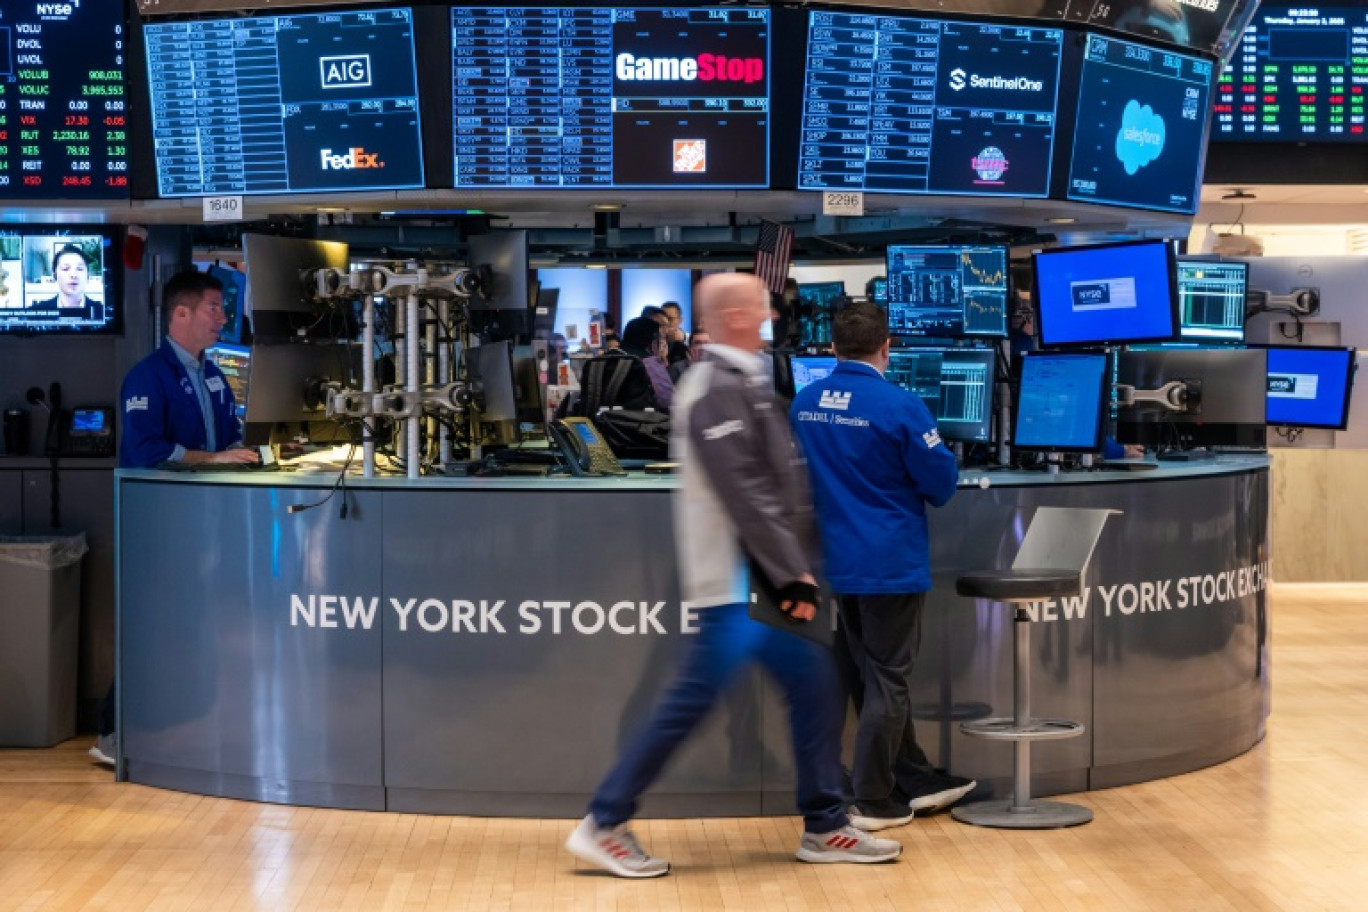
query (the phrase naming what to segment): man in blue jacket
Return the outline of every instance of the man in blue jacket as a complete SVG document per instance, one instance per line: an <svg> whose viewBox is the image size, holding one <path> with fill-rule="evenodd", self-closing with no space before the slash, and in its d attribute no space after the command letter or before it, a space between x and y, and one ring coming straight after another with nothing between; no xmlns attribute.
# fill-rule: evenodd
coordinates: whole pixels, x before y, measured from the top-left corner
<svg viewBox="0 0 1368 912"><path fill-rule="evenodd" d="M242 448L242 428L235 411L234 396L218 366L204 357L204 351L217 341L219 332L226 323L221 282L208 274L192 270L177 274L164 286L163 299L167 314L166 338L158 349L137 363L127 374L121 389L123 424L118 463L124 468L150 468L166 463L255 463L259 458L255 450ZM115 692L112 684L102 709L97 742L88 753L99 763L114 766L118 751L114 712Z"/></svg>
<svg viewBox="0 0 1368 912"><path fill-rule="evenodd" d="M926 508L944 505L954 493L959 478L955 458L940 439L933 417L919 397L884 380L891 346L885 311L872 302L855 302L838 311L833 322L833 344L840 362L830 376L799 391L791 407L794 430L808 461L828 583L839 594L843 640L860 680L859 723L852 774L855 804L850 815L854 826L869 832L909 822L916 810L931 811L947 807L972 790L975 782L935 772L916 741L911 717L908 680L919 645L922 609L931 584Z"/></svg>
<svg viewBox="0 0 1368 912"><path fill-rule="evenodd" d="M216 342L225 320L221 282L208 274L190 270L174 276L165 286L163 298L168 317L166 338L160 347L133 367L124 380L121 392L123 423L119 463L124 468L149 468L165 463L251 463L259 460L255 450L242 448L242 429L236 413L233 393L220 369L203 355L205 350Z"/></svg>

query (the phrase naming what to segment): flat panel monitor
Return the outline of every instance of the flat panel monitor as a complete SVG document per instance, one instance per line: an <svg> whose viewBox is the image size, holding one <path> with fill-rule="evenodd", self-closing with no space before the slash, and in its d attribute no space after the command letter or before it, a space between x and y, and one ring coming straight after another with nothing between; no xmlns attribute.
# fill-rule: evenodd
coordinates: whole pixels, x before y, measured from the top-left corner
<svg viewBox="0 0 1368 912"><path fill-rule="evenodd" d="M245 418L248 423L287 423L321 421L326 417L324 408L306 403L306 388L310 380L318 379L334 381L358 389L361 384L360 346L348 343L321 342L317 344L292 342L281 344L256 344L252 346L250 370L248 374Z"/></svg>
<svg viewBox="0 0 1368 912"><path fill-rule="evenodd" d="M243 235L244 265L254 340L279 341L295 339L302 331L332 335L323 316L328 306L315 301L316 287L309 279L310 271L322 268L349 270L349 246L342 242L280 237L248 233Z"/></svg>
<svg viewBox="0 0 1368 912"><path fill-rule="evenodd" d="M158 186L161 197L406 189L424 187L412 12L406 8L148 23L144 25Z"/></svg>
<svg viewBox="0 0 1368 912"><path fill-rule="evenodd" d="M838 360L835 356L789 355L789 368L792 381L794 395L810 384L827 378L836 367Z"/></svg>
<svg viewBox="0 0 1368 912"><path fill-rule="evenodd" d="M764 7L506 7L454 6L451 17L455 188L768 188L769 182L770 11Z"/></svg>
<svg viewBox="0 0 1368 912"><path fill-rule="evenodd" d="M1349 409L1356 364L1356 350L1352 348L1299 346L1270 346L1265 349L1267 353L1267 423L1272 425L1343 430L1347 429Z"/></svg>
<svg viewBox="0 0 1368 912"><path fill-rule="evenodd" d="M251 367L251 347L233 344L221 343L205 350L205 356L216 364L223 373L233 394L237 414L240 420L246 420Z"/></svg>
<svg viewBox="0 0 1368 912"><path fill-rule="evenodd" d="M115 199L128 197L128 146L124 56L124 4L115 0L96 2L23 3L7 1L0 5L0 199Z"/></svg>
<svg viewBox="0 0 1368 912"><path fill-rule="evenodd" d="M1104 408L1109 400L1108 355L1102 354L1030 353L1024 356L1014 422L1014 443L1017 449L1060 452L1095 452L1102 446Z"/></svg>
<svg viewBox="0 0 1368 912"><path fill-rule="evenodd" d="M1244 263L1191 260L1179 259L1177 266L1177 283L1180 313L1180 337L1184 342L1242 344L1244 340L1245 299L1248 280L1248 265Z"/></svg>
<svg viewBox="0 0 1368 912"><path fill-rule="evenodd" d="M1009 285L1008 249L1004 246L926 246L890 245L887 249L889 312L890 333L896 336L981 337L1001 338L1007 335L1007 312Z"/></svg>
<svg viewBox="0 0 1368 912"><path fill-rule="evenodd" d="M808 13L808 43L804 70L797 188L1042 198L1049 194L1064 32L1061 28L1016 26L891 14L813 10Z"/></svg>
<svg viewBox="0 0 1368 912"><path fill-rule="evenodd" d="M1266 142L1355 143L1368 139L1364 87L1368 79L1368 4L1347 0L1325 3L1293 3L1277 0L1261 4L1216 85L1212 141Z"/></svg>
<svg viewBox="0 0 1368 912"><path fill-rule="evenodd" d="M479 296L470 298L471 309L527 312L529 303L528 238L526 230L497 231L471 237L468 243L468 267L481 271L483 279L489 281Z"/></svg>
<svg viewBox="0 0 1368 912"><path fill-rule="evenodd" d="M1206 146L1210 90L1215 70L1211 60L1095 34L1089 35L1081 71L1074 141L1066 195L1069 200L1103 203L1191 215L1197 210Z"/></svg>
<svg viewBox="0 0 1368 912"><path fill-rule="evenodd" d="M512 347L508 341L486 343L466 350L470 379L479 384L479 414L483 421L518 421L518 398L514 381Z"/></svg>
<svg viewBox="0 0 1368 912"><path fill-rule="evenodd" d="M1188 405L1180 412L1143 403L1118 409L1116 436L1121 443L1142 444L1162 450L1219 447L1262 449L1265 445L1266 358L1264 350L1223 348L1166 348L1124 351L1118 355L1117 382L1141 390L1156 390L1173 381L1182 381L1188 388Z"/></svg>
<svg viewBox="0 0 1368 912"><path fill-rule="evenodd" d="M800 334L800 344L804 346L823 346L831 344L832 320L837 309L845 300L845 287L842 281L803 283L798 284L798 307L797 312Z"/></svg>
<svg viewBox="0 0 1368 912"><path fill-rule="evenodd" d="M236 269L215 265L207 270L209 274L220 281L223 285L222 296L226 322L219 334L220 342L232 344L242 343L244 316L243 310L246 293L246 276Z"/></svg>
<svg viewBox="0 0 1368 912"><path fill-rule="evenodd" d="M1041 250L1034 254L1034 296L1039 314L1040 342L1047 347L1173 341L1178 333L1175 255L1171 243L1161 240Z"/></svg>
<svg viewBox="0 0 1368 912"><path fill-rule="evenodd" d="M870 300L886 308L888 304L888 280L886 276L876 276L867 282L867 295Z"/></svg>
<svg viewBox="0 0 1368 912"><path fill-rule="evenodd" d="M918 395L934 416L941 436L947 440L969 442L987 442L991 434L995 350L989 349L947 348L919 348L892 351L885 377L891 382Z"/></svg>
<svg viewBox="0 0 1368 912"><path fill-rule="evenodd" d="M122 331L122 303L117 272L120 255L114 234L107 230L74 228L67 231L47 231L35 228L17 230L0 229L0 333L31 335L66 334L116 334Z"/></svg>

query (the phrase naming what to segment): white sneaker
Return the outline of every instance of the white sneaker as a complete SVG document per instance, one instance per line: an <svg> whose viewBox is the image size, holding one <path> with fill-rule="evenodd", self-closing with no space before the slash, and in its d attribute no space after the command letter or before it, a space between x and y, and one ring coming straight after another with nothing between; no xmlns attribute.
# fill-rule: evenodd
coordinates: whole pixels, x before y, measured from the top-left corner
<svg viewBox="0 0 1368 912"><path fill-rule="evenodd" d="M823 834L804 833L797 854L799 860L812 863L876 863L894 860L901 854L902 846L899 842L875 837L851 825Z"/></svg>
<svg viewBox="0 0 1368 912"><path fill-rule="evenodd" d="M858 804L849 805L848 814L850 825L867 833L905 825L914 819L914 811L906 805L896 805L897 810L884 809L865 811Z"/></svg>
<svg viewBox="0 0 1368 912"><path fill-rule="evenodd" d="M565 847L575 856L620 877L633 878L646 878L669 874L670 866L667 861L647 855L626 823L612 828L597 827L592 815L587 815L566 840Z"/></svg>
<svg viewBox="0 0 1368 912"><path fill-rule="evenodd" d="M116 738L114 734L98 736L96 742L88 751L89 756L97 763L111 767L116 767L115 756L117 752Z"/></svg>

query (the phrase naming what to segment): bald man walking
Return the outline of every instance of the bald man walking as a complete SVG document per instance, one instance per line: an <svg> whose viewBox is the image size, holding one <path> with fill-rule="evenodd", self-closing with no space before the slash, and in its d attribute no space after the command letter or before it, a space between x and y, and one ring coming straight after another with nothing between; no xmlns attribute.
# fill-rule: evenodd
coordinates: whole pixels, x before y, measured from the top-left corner
<svg viewBox="0 0 1368 912"><path fill-rule="evenodd" d="M802 538L811 515L805 481L784 415L776 408L762 357L761 326L770 319L769 291L757 277L740 274L714 274L697 284L694 300L713 339L701 361L686 373L674 400L671 449L682 474L673 509L683 598L700 608L699 628L676 680L595 793L587 815L565 844L574 855L621 877L645 878L668 874L669 862L647 855L628 827L639 797L659 775L667 762L748 662L759 662L783 688L789 711L797 779L797 804L805 822L797 857L805 862L880 862L894 859L902 852L899 842L876 838L851 826L843 803L839 759L843 709L830 654L810 641L750 620L747 607L749 585L746 556L752 557L783 596L782 606L799 622L814 618L817 589Z"/></svg>

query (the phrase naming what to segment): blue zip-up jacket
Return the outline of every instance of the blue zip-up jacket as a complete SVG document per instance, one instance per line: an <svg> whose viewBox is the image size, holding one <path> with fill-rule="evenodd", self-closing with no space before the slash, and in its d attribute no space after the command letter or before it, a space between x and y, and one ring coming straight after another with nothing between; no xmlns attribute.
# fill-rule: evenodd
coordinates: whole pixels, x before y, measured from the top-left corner
<svg viewBox="0 0 1368 912"><path fill-rule="evenodd" d="M858 361L842 361L826 379L807 386L796 396L791 409L794 430L807 459L821 536L825 578L836 592L844 594L893 594L922 592L931 589L930 561L926 505L943 506L955 492L959 476L955 457L941 441L933 417L919 397L886 381L873 366Z"/></svg>
<svg viewBox="0 0 1368 912"><path fill-rule="evenodd" d="M169 341L163 341L161 346L133 367L125 378L121 390L123 425L118 464L125 468L151 468L171 458L178 445L187 450L207 450L207 440L204 418L189 376ZM213 362L205 359L205 379L213 408L218 450L225 450L241 443L242 431L235 409L233 393L222 373Z"/></svg>

